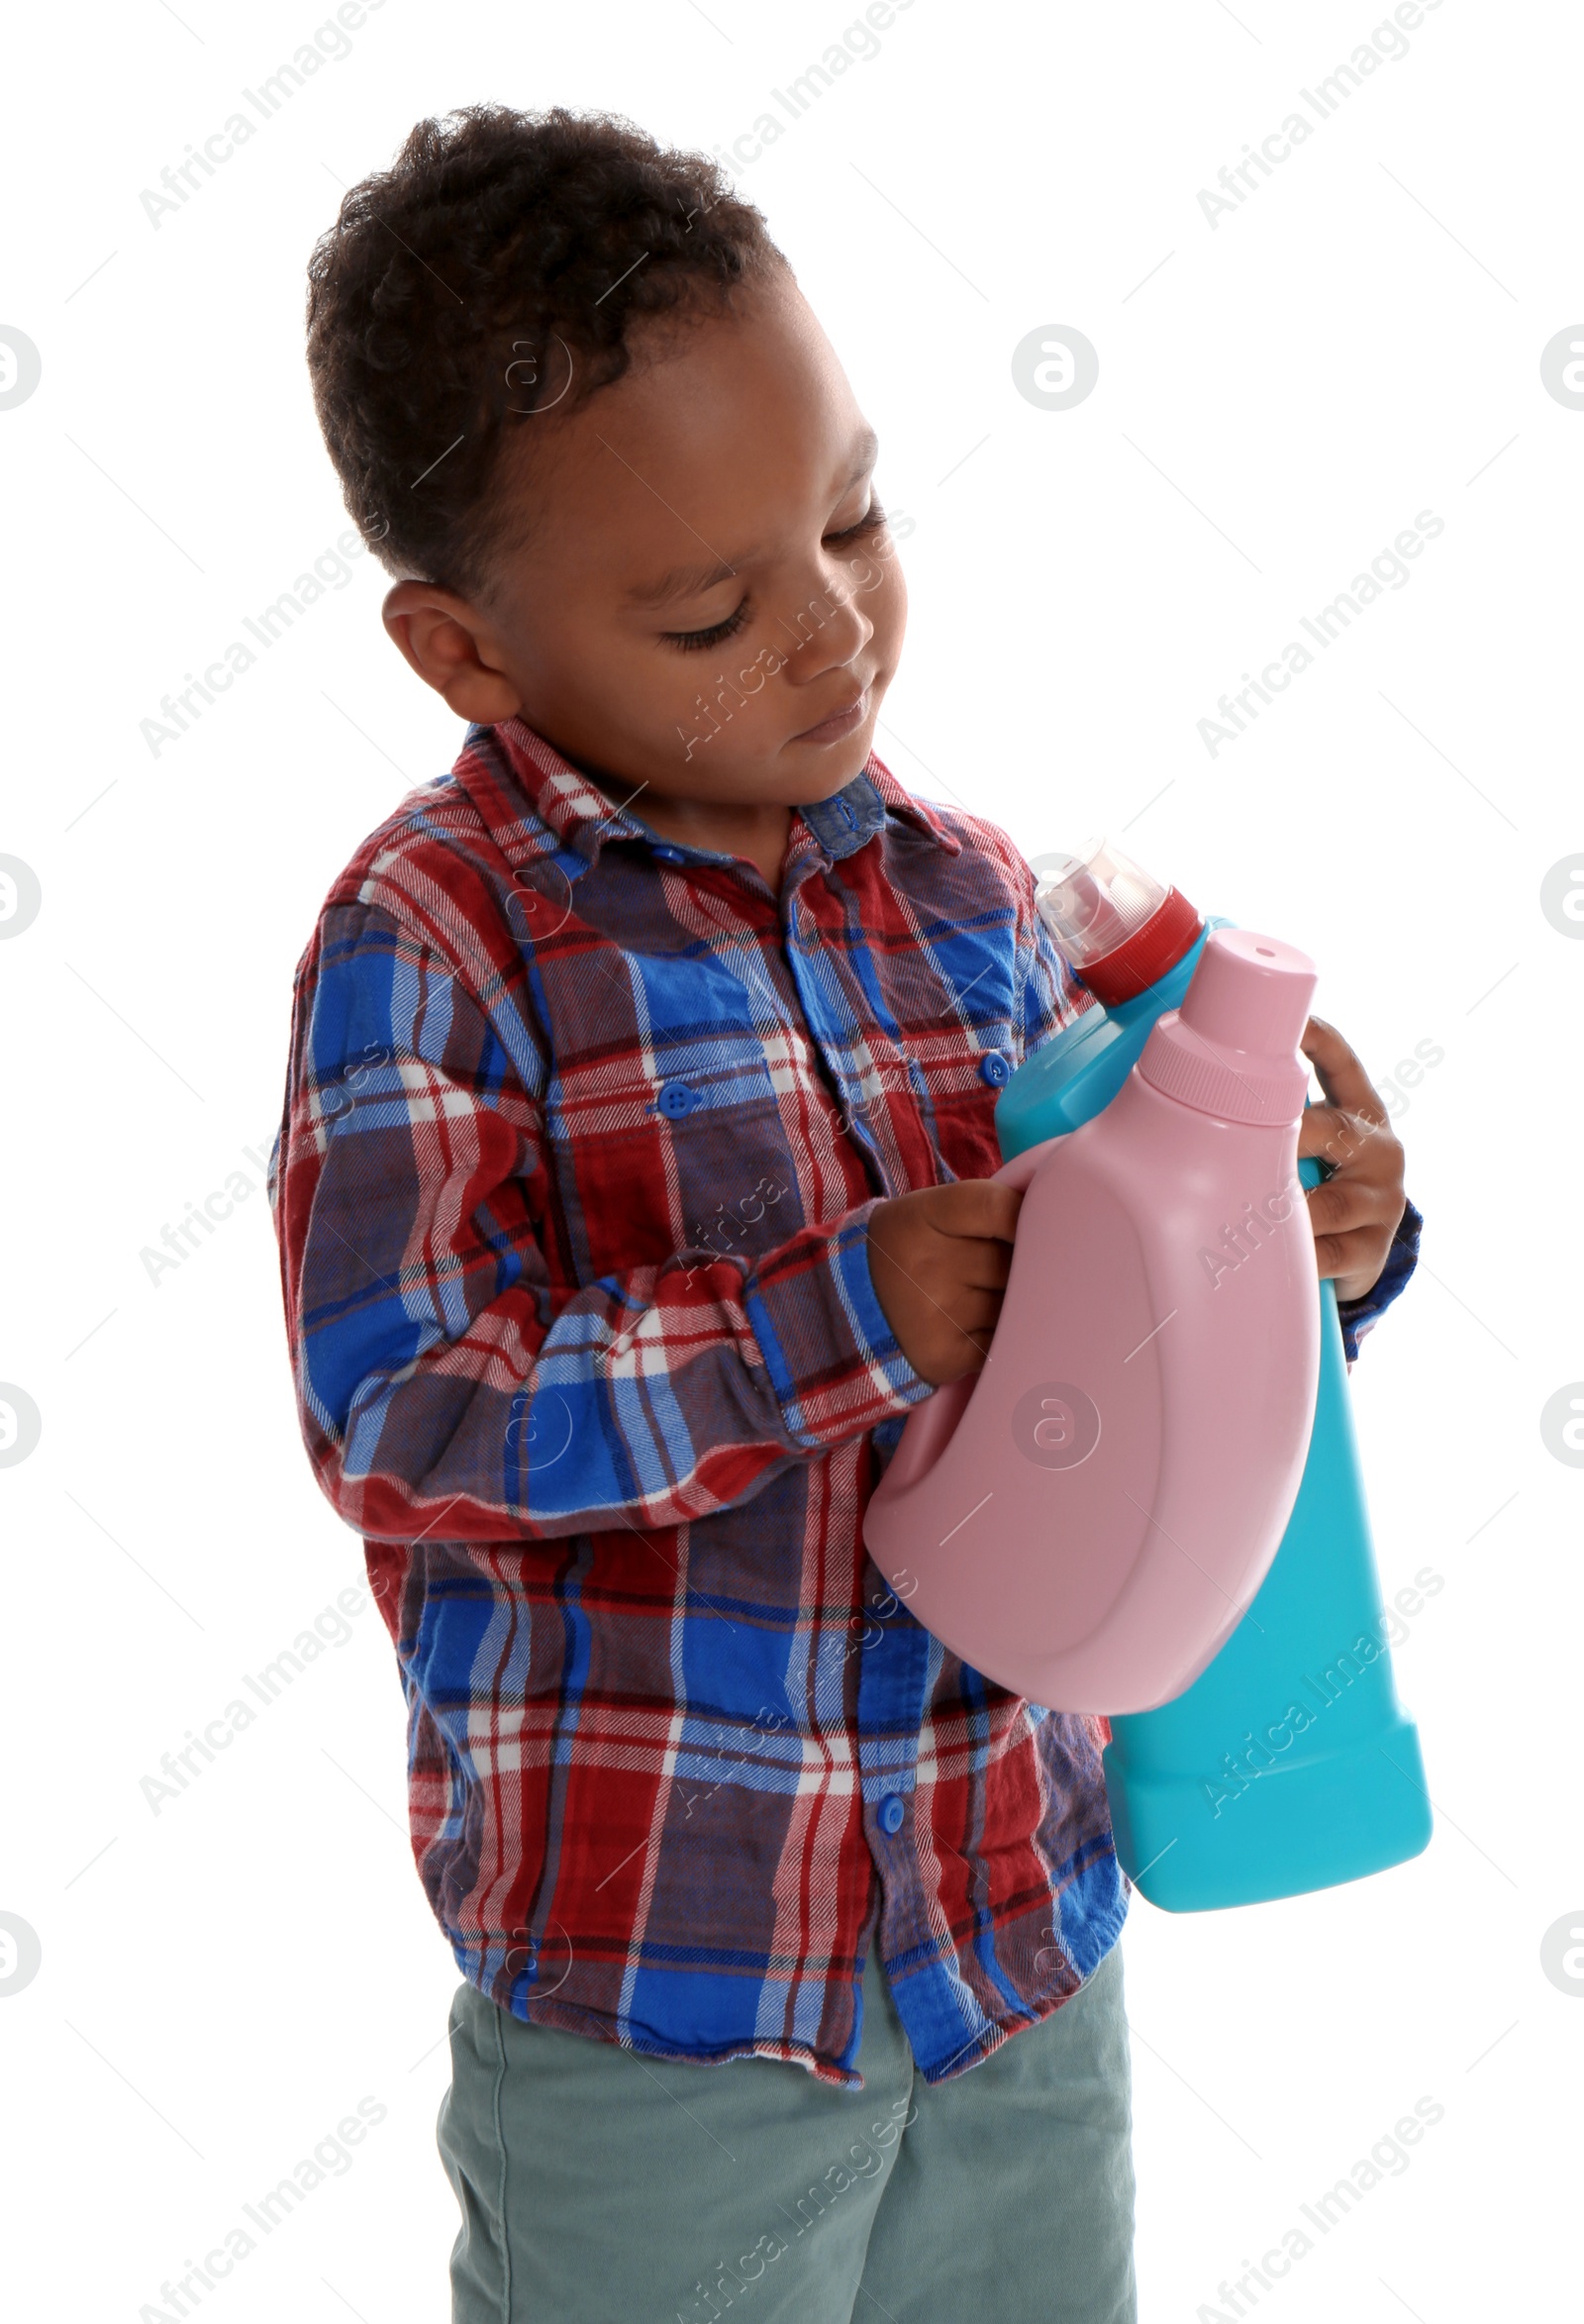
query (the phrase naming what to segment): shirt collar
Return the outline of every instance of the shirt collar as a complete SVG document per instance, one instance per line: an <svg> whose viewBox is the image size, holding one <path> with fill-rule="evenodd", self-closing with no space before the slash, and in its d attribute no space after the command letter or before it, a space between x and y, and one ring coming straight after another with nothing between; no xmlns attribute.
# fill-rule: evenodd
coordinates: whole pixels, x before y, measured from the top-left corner
<svg viewBox="0 0 1584 2324"><path fill-rule="evenodd" d="M452 776L470 797L507 860L516 864L549 851L572 879L594 864L601 848L609 838L636 841L676 859L719 860L713 852L662 839L641 818L641 786L628 801L616 803L520 717L488 726L470 725ZM832 859L842 859L865 845L892 817L911 825L950 855L960 854L962 844L929 804L908 793L873 752L861 772L834 796L796 810L819 846Z"/></svg>

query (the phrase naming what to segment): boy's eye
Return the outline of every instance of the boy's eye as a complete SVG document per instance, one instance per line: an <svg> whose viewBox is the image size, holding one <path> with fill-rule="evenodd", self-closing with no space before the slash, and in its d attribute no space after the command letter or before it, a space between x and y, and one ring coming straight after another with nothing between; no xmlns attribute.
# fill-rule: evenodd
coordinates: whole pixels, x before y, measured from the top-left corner
<svg viewBox="0 0 1584 2324"><path fill-rule="evenodd" d="M871 496L869 507L855 524L827 538L838 541L847 541L881 528L886 522L886 513L878 500Z"/></svg>
<svg viewBox="0 0 1584 2324"><path fill-rule="evenodd" d="M708 628L689 633L660 633L663 641L682 651L710 649L725 642L737 633L743 625L750 599L745 596L733 614L720 623Z"/></svg>
<svg viewBox="0 0 1584 2324"><path fill-rule="evenodd" d="M692 632L660 634L662 641L681 651L707 651L726 642L744 626L751 600L745 596L732 615L716 625ZM878 500L871 497L870 505L861 518L850 526L826 538L831 541L848 542L881 529L887 521L885 512Z"/></svg>

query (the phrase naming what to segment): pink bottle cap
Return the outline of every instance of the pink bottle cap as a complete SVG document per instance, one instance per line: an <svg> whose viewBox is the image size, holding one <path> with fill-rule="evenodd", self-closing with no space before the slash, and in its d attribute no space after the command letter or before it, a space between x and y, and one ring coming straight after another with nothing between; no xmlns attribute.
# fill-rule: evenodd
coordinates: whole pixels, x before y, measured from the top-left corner
<svg viewBox="0 0 1584 2324"><path fill-rule="evenodd" d="M1302 1109L1308 1084L1308 1065L1298 1049L1319 975L1307 955L1279 940L1240 928L1212 931L1180 1008L1161 1016L1144 1047L1138 1069L1144 1081L1185 1105L1235 1122L1268 1123L1290 1122Z"/></svg>

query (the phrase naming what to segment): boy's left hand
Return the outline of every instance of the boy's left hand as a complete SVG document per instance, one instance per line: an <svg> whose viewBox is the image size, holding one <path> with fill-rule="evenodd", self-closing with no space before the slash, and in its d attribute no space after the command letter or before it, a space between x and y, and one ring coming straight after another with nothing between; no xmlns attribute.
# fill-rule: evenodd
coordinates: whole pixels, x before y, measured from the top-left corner
<svg viewBox="0 0 1584 2324"><path fill-rule="evenodd" d="M1308 1106L1301 1119L1298 1157L1315 1157L1333 1164L1335 1173L1307 1192L1321 1277L1335 1277L1337 1300L1356 1300L1375 1285L1406 1206L1403 1147L1390 1129L1386 1110L1354 1052L1331 1024L1311 1016L1299 1046L1315 1068L1328 1103Z"/></svg>

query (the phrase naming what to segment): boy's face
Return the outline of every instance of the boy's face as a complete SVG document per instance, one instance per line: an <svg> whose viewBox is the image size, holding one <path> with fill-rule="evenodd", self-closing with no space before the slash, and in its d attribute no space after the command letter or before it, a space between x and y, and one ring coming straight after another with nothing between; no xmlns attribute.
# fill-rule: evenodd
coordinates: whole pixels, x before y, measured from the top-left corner
<svg viewBox="0 0 1584 2324"><path fill-rule="evenodd" d="M813 802L830 796L859 773L871 750L879 703L895 670L906 621L906 591L888 533L871 515L875 443L833 351L793 281L781 277L739 296L733 316L643 326L630 372L568 417L523 421L506 488L520 494L532 545L504 555L486 589L469 601L416 580L400 582L386 597L385 621L408 658L462 716L487 724L518 714L567 758L624 796L645 784L651 797L746 806Z"/></svg>

